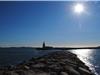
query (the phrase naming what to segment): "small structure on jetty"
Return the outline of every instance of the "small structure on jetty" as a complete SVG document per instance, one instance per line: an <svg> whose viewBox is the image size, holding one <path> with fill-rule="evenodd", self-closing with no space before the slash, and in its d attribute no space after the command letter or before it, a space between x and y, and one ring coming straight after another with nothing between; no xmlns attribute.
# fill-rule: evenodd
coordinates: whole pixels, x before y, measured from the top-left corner
<svg viewBox="0 0 100 75"><path fill-rule="evenodd" d="M50 49L54 47L48 46L47 47L44 41L42 47L44 49Z"/></svg>
<svg viewBox="0 0 100 75"><path fill-rule="evenodd" d="M46 46L46 43L44 41L41 48L37 48L35 49L44 50L53 49L53 47L51 46Z"/></svg>
<svg viewBox="0 0 100 75"><path fill-rule="evenodd" d="M43 42L43 44L42 48L43 48L47 47L45 46L45 42Z"/></svg>

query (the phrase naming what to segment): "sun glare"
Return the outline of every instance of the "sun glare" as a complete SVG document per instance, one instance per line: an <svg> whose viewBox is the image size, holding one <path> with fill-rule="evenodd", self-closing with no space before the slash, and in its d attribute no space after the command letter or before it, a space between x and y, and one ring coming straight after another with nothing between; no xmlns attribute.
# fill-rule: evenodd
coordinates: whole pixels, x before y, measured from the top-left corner
<svg viewBox="0 0 100 75"><path fill-rule="evenodd" d="M83 4L79 3L75 5L74 8L74 12L78 14L82 13L83 11L84 13L84 8Z"/></svg>

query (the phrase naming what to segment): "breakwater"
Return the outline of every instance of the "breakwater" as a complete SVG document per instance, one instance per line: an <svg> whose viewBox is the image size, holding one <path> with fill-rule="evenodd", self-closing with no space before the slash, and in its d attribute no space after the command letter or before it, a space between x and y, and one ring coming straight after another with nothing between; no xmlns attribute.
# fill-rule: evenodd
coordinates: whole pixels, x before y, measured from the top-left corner
<svg viewBox="0 0 100 75"><path fill-rule="evenodd" d="M88 66L84 65L86 64L84 63L78 58L77 59L77 55L74 54L67 51L54 51L56 52L49 53L39 57L34 58L36 57L34 57L27 61L23 61L22 63L18 64L15 66L10 66L4 69L0 69L0 75L94 75L91 71Z"/></svg>

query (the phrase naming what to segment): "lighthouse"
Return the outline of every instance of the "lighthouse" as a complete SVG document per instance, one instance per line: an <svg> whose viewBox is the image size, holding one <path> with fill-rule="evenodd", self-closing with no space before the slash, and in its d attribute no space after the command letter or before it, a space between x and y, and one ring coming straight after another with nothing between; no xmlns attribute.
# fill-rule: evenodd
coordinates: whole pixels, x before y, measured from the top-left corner
<svg viewBox="0 0 100 75"><path fill-rule="evenodd" d="M43 46L41 47L45 48L46 46L45 47L45 42L43 42Z"/></svg>

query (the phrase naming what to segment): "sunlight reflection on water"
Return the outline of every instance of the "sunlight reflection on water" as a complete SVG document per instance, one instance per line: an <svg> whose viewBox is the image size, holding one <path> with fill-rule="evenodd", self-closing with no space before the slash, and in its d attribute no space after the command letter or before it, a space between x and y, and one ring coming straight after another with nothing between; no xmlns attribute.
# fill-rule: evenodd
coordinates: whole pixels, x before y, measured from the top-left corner
<svg viewBox="0 0 100 75"><path fill-rule="evenodd" d="M93 60L93 56L94 50L90 49L79 49L75 50L71 50L71 52L76 54L80 60L81 60L88 66L89 66L92 71L97 75L98 75L95 70L95 66L90 62Z"/></svg>

